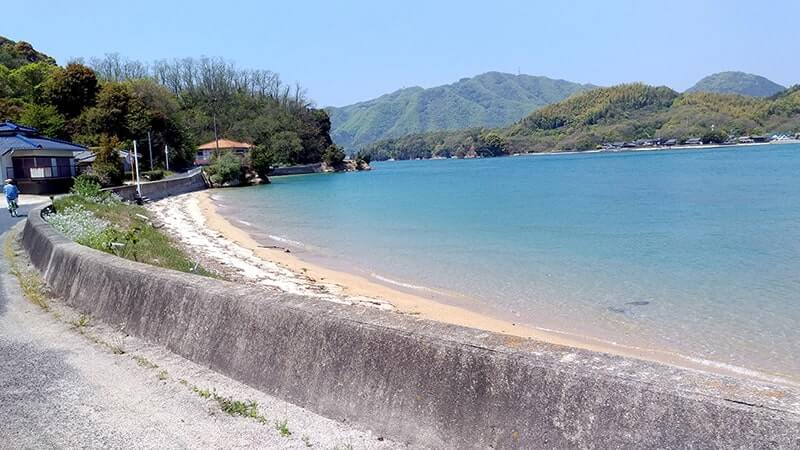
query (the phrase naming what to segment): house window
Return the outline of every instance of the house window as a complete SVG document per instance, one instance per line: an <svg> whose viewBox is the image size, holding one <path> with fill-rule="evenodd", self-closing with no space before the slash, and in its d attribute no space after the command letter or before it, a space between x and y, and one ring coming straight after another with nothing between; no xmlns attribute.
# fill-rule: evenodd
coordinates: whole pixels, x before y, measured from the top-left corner
<svg viewBox="0 0 800 450"><path fill-rule="evenodd" d="M7 175L10 178L23 179L69 178L74 175L74 162L73 158L67 157L12 157L12 163L13 167L9 167Z"/></svg>

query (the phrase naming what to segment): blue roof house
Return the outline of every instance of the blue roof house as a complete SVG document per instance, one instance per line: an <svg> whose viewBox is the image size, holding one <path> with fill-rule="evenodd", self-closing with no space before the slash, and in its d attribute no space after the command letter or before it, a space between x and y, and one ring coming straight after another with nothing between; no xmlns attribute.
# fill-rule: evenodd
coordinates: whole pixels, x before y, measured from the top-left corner
<svg viewBox="0 0 800 450"><path fill-rule="evenodd" d="M86 151L87 147L60 140L41 136L35 128L18 125L10 121L0 122L0 167L5 178L11 178L16 180L21 192L31 194L50 194L66 192L71 187L73 177L77 175L75 153Z"/></svg>

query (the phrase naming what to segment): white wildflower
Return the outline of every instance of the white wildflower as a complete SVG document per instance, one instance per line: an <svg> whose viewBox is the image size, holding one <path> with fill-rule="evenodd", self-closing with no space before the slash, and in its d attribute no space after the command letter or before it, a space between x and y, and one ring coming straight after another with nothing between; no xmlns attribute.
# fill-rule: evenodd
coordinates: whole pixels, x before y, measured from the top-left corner
<svg viewBox="0 0 800 450"><path fill-rule="evenodd" d="M69 238L77 242L85 242L93 239L97 237L111 225L108 221L95 217L91 211L87 210L80 205L73 205L53 215L48 216L47 219L50 224Z"/></svg>

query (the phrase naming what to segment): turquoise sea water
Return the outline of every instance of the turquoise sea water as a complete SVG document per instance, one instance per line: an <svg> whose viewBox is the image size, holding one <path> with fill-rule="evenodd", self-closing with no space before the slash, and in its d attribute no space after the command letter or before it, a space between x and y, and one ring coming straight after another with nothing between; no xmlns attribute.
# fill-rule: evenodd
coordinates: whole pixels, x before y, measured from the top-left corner
<svg viewBox="0 0 800 450"><path fill-rule="evenodd" d="M223 204L221 211L264 243L290 246L296 254L334 268L352 271L425 295L447 290L449 301L531 325L629 346L667 350L691 357L800 379L800 145L771 145L745 148L538 156L471 160L439 160L377 163L372 172L278 177L268 186L218 191L213 197Z"/></svg>

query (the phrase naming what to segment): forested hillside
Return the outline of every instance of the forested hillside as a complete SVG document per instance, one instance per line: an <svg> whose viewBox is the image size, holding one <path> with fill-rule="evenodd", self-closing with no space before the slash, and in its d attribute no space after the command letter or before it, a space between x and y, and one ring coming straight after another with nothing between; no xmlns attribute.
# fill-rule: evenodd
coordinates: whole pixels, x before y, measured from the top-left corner
<svg viewBox="0 0 800 450"><path fill-rule="evenodd" d="M711 93L734 94L759 97L768 97L776 94L786 89L786 88L764 77L742 72L730 71L713 74L703 78L686 91L689 92L702 92Z"/></svg>
<svg viewBox="0 0 800 450"><path fill-rule="evenodd" d="M377 142L364 149L363 153L376 160L461 156L494 156L497 151L487 151L487 140L491 142L491 149L503 148L500 154L594 149L603 143L653 138L674 139L680 142L690 138L700 138L707 142L721 142L731 136L773 133L800 133L800 88L794 87L767 99L727 94L693 93L680 94L666 87L656 87L635 83L587 91L535 111L512 126L498 129L479 129L419 134Z"/></svg>
<svg viewBox="0 0 800 450"><path fill-rule="evenodd" d="M573 94L594 87L566 81L534 76L490 72L470 78L465 78L455 83L427 89L415 87L400 90L375 99L339 108L327 108L331 116L333 141L352 151L377 140L436 130L452 130L473 127L497 127L506 126L525 116L533 110L548 104L562 100Z"/></svg>
<svg viewBox="0 0 800 450"><path fill-rule="evenodd" d="M62 68L53 59L34 50L30 45L0 38L0 117L38 128L46 134L93 146L120 141L119 147L129 148L133 138L143 143L150 131L154 148L162 149L165 144L171 146L172 167L191 164L197 144L212 140L215 116L220 137L251 142L263 149L275 163L299 163L318 162L331 145L329 117L324 110L314 108L301 87L284 84L276 73L265 71L242 70L221 59L209 58L160 61L150 64L127 60L112 54L105 58L71 62ZM163 153L158 151L156 164L163 164Z"/></svg>

